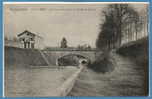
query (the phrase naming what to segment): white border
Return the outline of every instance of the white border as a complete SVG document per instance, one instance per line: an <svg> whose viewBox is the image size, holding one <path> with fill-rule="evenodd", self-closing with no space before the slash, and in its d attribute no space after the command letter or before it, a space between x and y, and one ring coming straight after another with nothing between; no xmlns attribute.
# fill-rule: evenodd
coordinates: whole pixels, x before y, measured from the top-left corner
<svg viewBox="0 0 152 99"><path fill-rule="evenodd" d="M149 2L3 2L3 4L112 4L110 3L117 4L115 3L120 4L127 4L125 3L130 4L149 4Z"/></svg>
<svg viewBox="0 0 152 99"><path fill-rule="evenodd" d="M3 69L2 73L3 71L3 83L2 81L3 84L2 89L3 87L2 97L5 97L5 91L4 93L5 89L4 90L5 86L5 77L4 79L5 75L4 77L5 67L4 57L5 58L4 52L5 54L4 50L5 52L5 47L4 43L5 45L4 38L4 32L5 34L4 27L4 5L2 5L2 15L3 13L2 18L2 22L3 26L2 24L3 28L2 26L3 31L2 29L3 35L2 33L3 37L2 39L3 43L3 46L2 44L3 48L2 47L3 52L2 50L3 56L3 60L2 58L3 62L2 71Z"/></svg>
<svg viewBox="0 0 152 99"><path fill-rule="evenodd" d="M3 61L2 65L3 64L2 68L3 72L2 70L3 74L3 83L2 81L3 84L2 89L3 87L2 97L5 97L5 81L4 80L5 80L4 76L5 78L4 72L5 68L4 64L5 65L4 59L5 57L4 53L5 49L4 46L5 48L4 43L5 45L4 38L4 32L5 34L4 27L4 12L5 8L4 10L4 5L9 4L83 4L81 5L86 4L149 4L148 0L147 2L3 2L2 9L2 15L3 13L2 18L2 22L3 26L2 24L3 32L2 30L3 34L2 33L3 37L2 39L3 43L3 52L2 50L3 54L2 57L3 55L2 63ZM150 60L149 62L149 94L148 92L149 95L147 96L150 96ZM148 27L150 30L150 26ZM149 34L149 38L150 40L150 36ZM150 20L149 23L150 24ZM150 55L149 58L150 59ZM150 8L150 5L149 6ZM150 47L149 48L150 50Z"/></svg>

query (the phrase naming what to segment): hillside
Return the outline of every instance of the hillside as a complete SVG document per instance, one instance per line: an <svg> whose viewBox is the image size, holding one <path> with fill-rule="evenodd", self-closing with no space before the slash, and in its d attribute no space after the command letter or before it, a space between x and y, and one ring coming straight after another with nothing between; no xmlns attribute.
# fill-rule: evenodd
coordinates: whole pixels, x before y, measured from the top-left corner
<svg viewBox="0 0 152 99"><path fill-rule="evenodd" d="M11 47L5 46L5 68L9 67L14 68L18 67L18 68L22 67L26 67L30 65L37 66L42 66L47 65L45 61L41 55L38 50L32 49L24 49L13 47Z"/></svg>
<svg viewBox="0 0 152 99"><path fill-rule="evenodd" d="M148 64L148 55L149 57L148 50L149 50L148 47L149 49L148 43L149 45L148 41L148 37L146 37L141 39L140 39L136 41L131 42L124 45L120 48L117 50L117 53L121 55L126 56L132 59L139 65L143 65L147 66Z"/></svg>
<svg viewBox="0 0 152 99"><path fill-rule="evenodd" d="M96 72L93 70L89 68L85 68L83 72L81 72L81 73L75 84L75 85L72 90L69 94L68 96L147 96L148 94L148 38L144 38L134 42L132 42L124 45L115 52L115 51L110 53L110 57L114 59L115 63L114 66L114 70L109 72L103 73ZM105 62L104 64L100 63L101 70L100 71L106 67Z"/></svg>

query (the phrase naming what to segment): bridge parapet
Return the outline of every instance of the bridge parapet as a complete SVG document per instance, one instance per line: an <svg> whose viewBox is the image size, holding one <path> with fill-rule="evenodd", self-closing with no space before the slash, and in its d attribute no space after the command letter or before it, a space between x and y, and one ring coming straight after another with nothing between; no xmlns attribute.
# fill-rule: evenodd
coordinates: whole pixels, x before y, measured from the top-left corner
<svg viewBox="0 0 152 99"><path fill-rule="evenodd" d="M84 57L90 60L91 63L95 61L97 56L98 56L98 53L100 52L92 51L43 51L49 62L53 65L57 65L57 60L62 57L72 54L79 55Z"/></svg>

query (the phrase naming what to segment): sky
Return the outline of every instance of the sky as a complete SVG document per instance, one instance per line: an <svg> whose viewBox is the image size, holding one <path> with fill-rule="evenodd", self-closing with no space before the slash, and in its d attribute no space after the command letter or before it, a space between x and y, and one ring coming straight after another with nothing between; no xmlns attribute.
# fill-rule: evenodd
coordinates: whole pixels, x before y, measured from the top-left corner
<svg viewBox="0 0 152 99"><path fill-rule="evenodd" d="M59 46L60 43L62 38L64 37L66 38L68 42L68 46L73 46L75 47L79 45L88 44L92 46L93 47L95 47L95 43L97 38L100 31L100 24L102 24L104 17L102 13L102 11L106 8L107 4L75 4L71 5L61 4L13 4L5 4L4 7L4 33L8 38L12 38L17 36L17 34L21 33L25 30L27 30L40 36L44 38L44 44L47 46ZM133 4L132 6L137 10L139 11L145 8L144 6L146 5L142 4Z"/></svg>

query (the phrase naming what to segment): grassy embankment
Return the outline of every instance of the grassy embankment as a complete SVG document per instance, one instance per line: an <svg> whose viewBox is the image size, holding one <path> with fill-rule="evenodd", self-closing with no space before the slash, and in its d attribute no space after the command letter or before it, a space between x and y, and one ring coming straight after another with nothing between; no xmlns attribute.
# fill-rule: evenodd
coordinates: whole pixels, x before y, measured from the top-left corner
<svg viewBox="0 0 152 99"><path fill-rule="evenodd" d="M148 95L148 47L148 38L144 38L137 41L126 44L117 50L117 53L114 52L110 54L111 58L113 59L114 63L111 60L111 62L107 59L105 59L101 57L101 61L97 61L94 66L96 66L96 68L87 68L82 72L81 73L75 84L74 88L72 90L69 94L69 96L144 96ZM110 69L107 69L113 67L113 71L108 71L112 69Z"/></svg>

